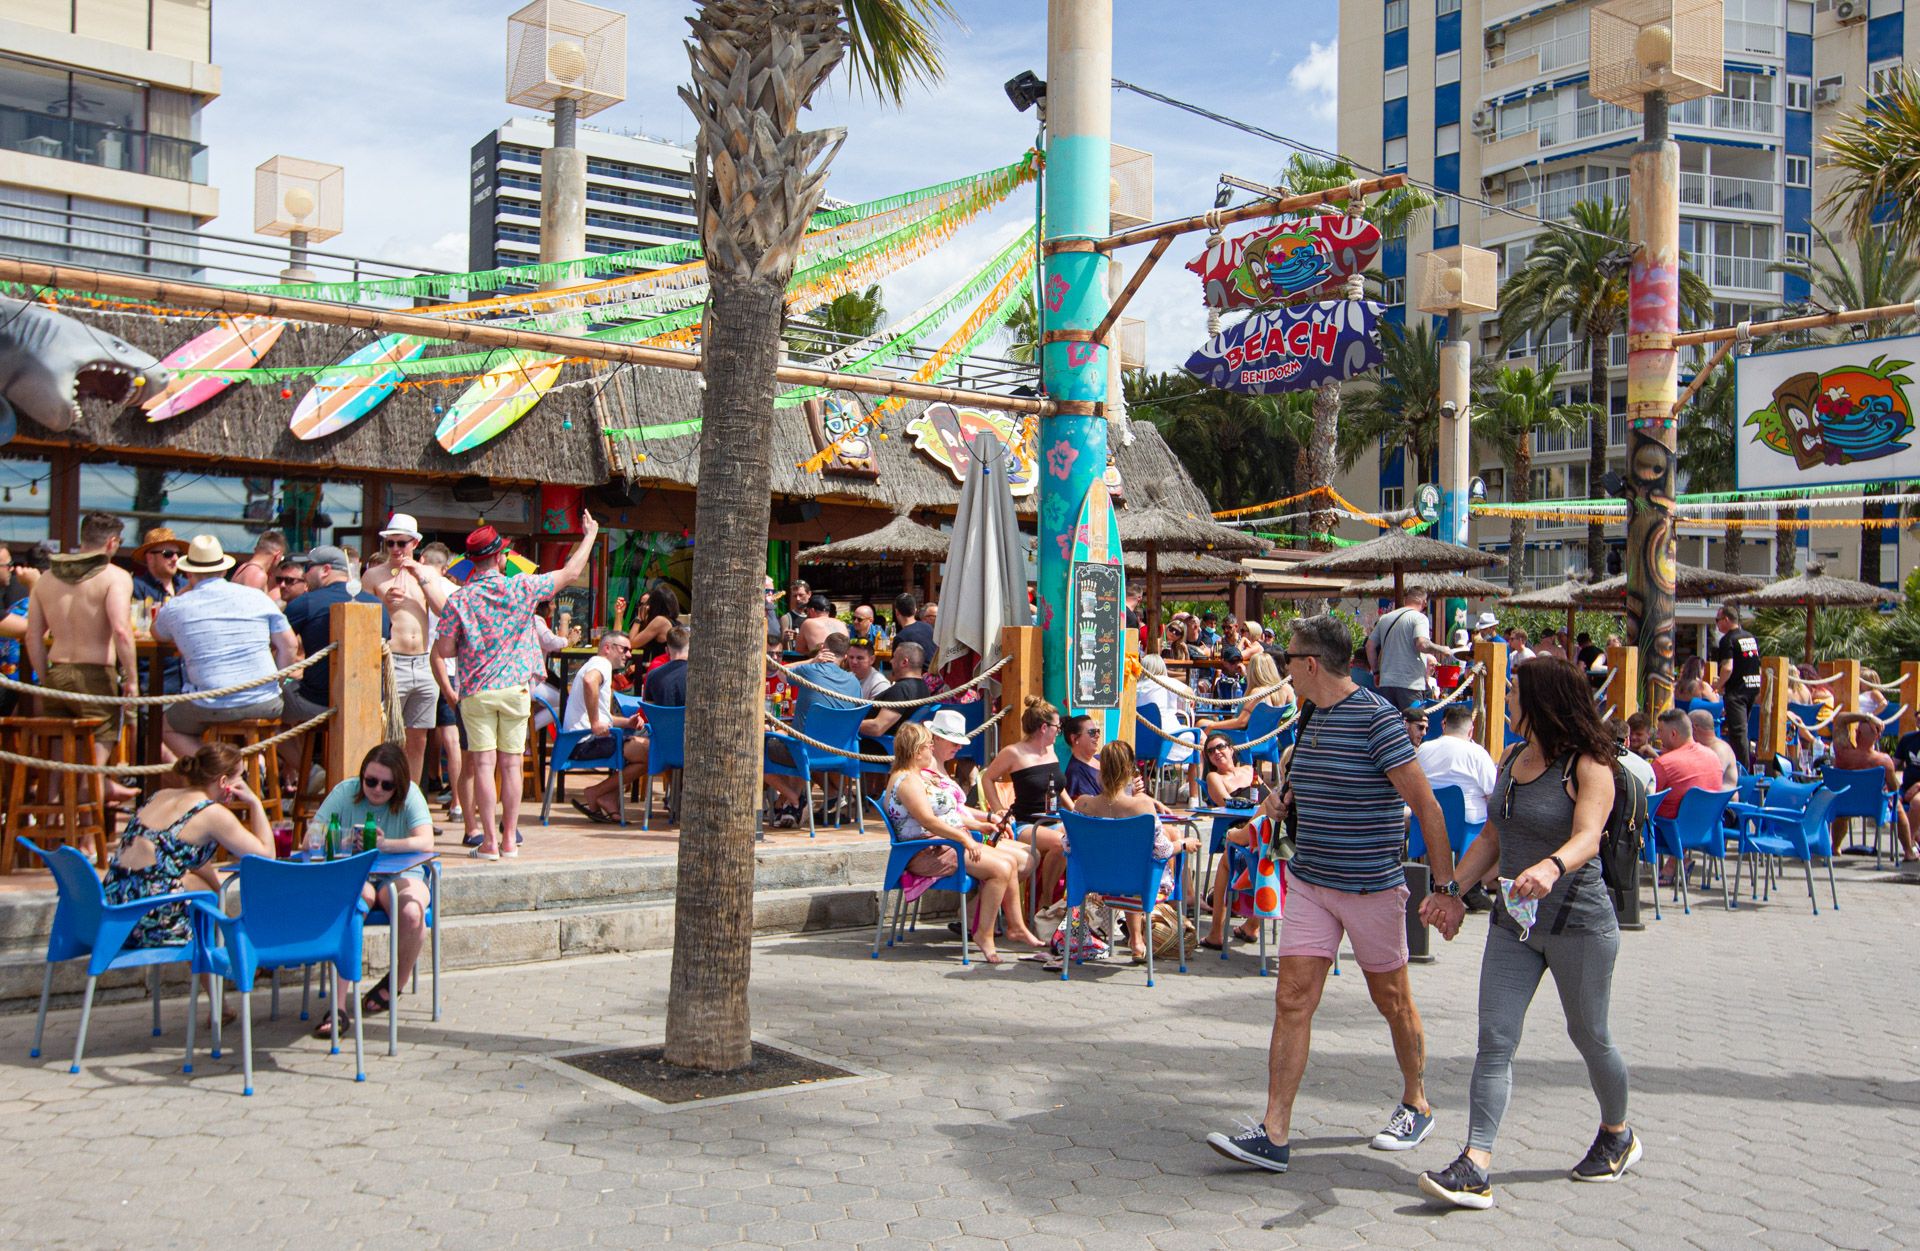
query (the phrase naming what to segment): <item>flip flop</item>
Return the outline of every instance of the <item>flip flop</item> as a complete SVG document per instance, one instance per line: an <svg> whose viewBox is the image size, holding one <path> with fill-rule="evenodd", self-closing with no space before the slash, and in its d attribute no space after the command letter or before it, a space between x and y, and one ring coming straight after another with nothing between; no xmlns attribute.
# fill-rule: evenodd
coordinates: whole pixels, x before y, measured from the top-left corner
<svg viewBox="0 0 1920 1251"><path fill-rule="evenodd" d="M390 1001L385 980L383 978L363 994L361 1001L362 1017L386 1013L390 1007Z"/></svg>

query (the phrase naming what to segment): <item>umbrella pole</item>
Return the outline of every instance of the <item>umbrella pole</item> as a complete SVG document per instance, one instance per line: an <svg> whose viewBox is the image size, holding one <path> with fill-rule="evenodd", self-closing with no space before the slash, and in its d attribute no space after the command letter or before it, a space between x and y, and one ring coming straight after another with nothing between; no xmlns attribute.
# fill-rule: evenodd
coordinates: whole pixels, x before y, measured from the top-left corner
<svg viewBox="0 0 1920 1251"><path fill-rule="evenodd" d="M1151 645L1157 654L1162 634L1162 625L1159 572L1157 562L1157 548L1149 547L1146 552L1147 600L1147 616Z"/></svg>
<svg viewBox="0 0 1920 1251"><path fill-rule="evenodd" d="M1566 622L1566 632L1568 644L1571 645L1575 637L1575 633L1577 609L1571 606L1567 609Z"/></svg>
<svg viewBox="0 0 1920 1251"><path fill-rule="evenodd" d="M1805 662L1811 665L1814 661L1814 616L1815 610L1813 604L1808 604L1806 608L1805 649Z"/></svg>
<svg viewBox="0 0 1920 1251"><path fill-rule="evenodd" d="M1395 606L1398 607L1405 600L1404 570L1403 566L1396 564L1393 569Z"/></svg>

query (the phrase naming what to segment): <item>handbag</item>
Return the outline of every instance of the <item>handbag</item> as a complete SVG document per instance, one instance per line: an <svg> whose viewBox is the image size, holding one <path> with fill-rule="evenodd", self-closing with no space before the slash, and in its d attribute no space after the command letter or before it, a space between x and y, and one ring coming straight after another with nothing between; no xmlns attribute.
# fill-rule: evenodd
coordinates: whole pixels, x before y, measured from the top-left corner
<svg viewBox="0 0 1920 1251"><path fill-rule="evenodd" d="M1191 919L1178 912L1170 902L1164 902L1155 906L1150 916L1152 950L1156 956L1176 955L1180 949L1181 933L1183 929L1187 949L1194 948L1197 931Z"/></svg>

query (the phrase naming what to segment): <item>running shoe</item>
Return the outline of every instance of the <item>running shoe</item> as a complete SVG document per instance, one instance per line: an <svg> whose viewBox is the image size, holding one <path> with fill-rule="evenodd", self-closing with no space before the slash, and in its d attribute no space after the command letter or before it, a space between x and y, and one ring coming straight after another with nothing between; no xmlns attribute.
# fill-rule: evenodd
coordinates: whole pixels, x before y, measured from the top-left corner
<svg viewBox="0 0 1920 1251"><path fill-rule="evenodd" d="M1455 1206L1479 1210L1490 1209L1494 1203L1489 1174L1479 1169L1463 1151L1457 1159L1443 1170L1422 1172L1417 1183L1424 1193Z"/></svg>
<svg viewBox="0 0 1920 1251"><path fill-rule="evenodd" d="M1207 1135L1206 1143L1220 1155L1256 1167L1278 1173L1288 1172L1290 1145L1273 1143L1263 1124L1242 1119L1239 1133L1232 1136L1216 1132Z"/></svg>
<svg viewBox="0 0 1920 1251"><path fill-rule="evenodd" d="M1583 1182L1610 1183L1619 1180L1631 1166L1642 1158L1642 1146L1630 1127L1617 1134L1601 1128L1587 1154L1573 1169L1571 1175L1573 1180Z"/></svg>
<svg viewBox="0 0 1920 1251"><path fill-rule="evenodd" d="M1371 1145L1375 1150L1392 1151L1410 1150L1423 1142L1433 1129L1434 1117L1430 1113L1421 1113L1408 1104L1402 1103L1395 1109L1384 1129L1373 1138Z"/></svg>

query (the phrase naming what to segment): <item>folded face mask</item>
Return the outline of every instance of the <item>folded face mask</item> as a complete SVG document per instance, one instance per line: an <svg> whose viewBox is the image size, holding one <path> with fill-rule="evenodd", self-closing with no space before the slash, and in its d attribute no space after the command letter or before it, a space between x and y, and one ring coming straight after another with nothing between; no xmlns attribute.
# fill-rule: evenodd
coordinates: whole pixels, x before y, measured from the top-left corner
<svg viewBox="0 0 1920 1251"><path fill-rule="evenodd" d="M1519 899L1514 896L1515 879L1501 877L1499 883L1502 903L1521 930L1520 939L1525 942L1535 924L1539 903L1538 899Z"/></svg>

